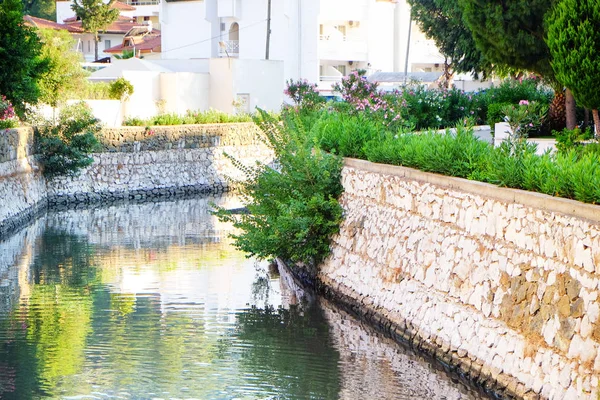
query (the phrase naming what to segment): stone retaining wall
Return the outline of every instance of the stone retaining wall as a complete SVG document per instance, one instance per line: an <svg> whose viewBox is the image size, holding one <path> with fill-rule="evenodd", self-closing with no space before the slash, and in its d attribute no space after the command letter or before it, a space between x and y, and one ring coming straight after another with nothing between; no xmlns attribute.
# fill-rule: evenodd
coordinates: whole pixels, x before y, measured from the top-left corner
<svg viewBox="0 0 600 400"><path fill-rule="evenodd" d="M521 398L597 399L600 373L600 306L599 300L600 244L600 207L548 196L431 174L400 167L387 166L356 160L347 160L343 172L344 193L341 200L346 215L340 233L333 240L332 254L321 266L317 281L322 290L398 337L412 342L458 368L484 385Z"/></svg>
<svg viewBox="0 0 600 400"><path fill-rule="evenodd" d="M154 127L150 131L142 127L108 128L103 130L100 135L103 151L94 155L94 163L74 177L58 177L46 182L32 154L33 135L31 130L24 128L0 132L0 198L3 203L0 209L0 237L4 236L32 218L48 204L52 206L76 203L107 202L145 198L162 198L194 193L218 193L227 191L230 185L229 178L243 178L224 153L229 154L244 163L252 165L257 161L268 163L272 158L272 151L258 140L257 127L252 123L236 124L194 125Z"/></svg>

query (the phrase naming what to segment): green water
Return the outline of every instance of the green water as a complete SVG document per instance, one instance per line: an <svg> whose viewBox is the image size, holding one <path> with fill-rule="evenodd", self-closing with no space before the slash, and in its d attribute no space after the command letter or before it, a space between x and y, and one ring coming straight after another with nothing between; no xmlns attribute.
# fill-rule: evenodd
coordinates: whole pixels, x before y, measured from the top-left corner
<svg viewBox="0 0 600 400"><path fill-rule="evenodd" d="M181 399L473 399L481 395L433 367L429 362L389 341L323 300L305 298L298 287L291 286L267 265L247 259L232 247L227 236L232 228L215 220L209 213L211 200L234 208L237 200L224 197L51 213L0 244L0 398L5 399Z"/></svg>

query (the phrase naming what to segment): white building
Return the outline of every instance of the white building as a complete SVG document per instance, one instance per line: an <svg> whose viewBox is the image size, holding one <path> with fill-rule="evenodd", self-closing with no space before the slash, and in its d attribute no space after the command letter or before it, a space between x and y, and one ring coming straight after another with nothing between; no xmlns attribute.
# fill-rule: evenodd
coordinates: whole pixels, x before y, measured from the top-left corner
<svg viewBox="0 0 600 400"><path fill-rule="evenodd" d="M410 72L431 72L442 69L444 60L432 42L426 39L413 21L409 59L406 63L410 15L410 9L405 0L271 0L271 30L269 52L269 59L283 61L285 79L305 78L312 82L319 82L321 87L326 90L332 81L336 81L356 69L365 69L370 72L381 71L404 71L406 64ZM245 59L264 59L266 55L268 0L166 0L161 2L159 16L162 32L162 57L171 59L226 57Z"/></svg>

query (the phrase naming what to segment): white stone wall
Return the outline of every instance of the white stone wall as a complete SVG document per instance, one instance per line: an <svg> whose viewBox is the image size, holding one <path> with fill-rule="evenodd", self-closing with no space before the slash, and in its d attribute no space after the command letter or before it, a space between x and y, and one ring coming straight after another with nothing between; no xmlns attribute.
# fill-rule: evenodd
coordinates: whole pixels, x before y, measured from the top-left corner
<svg viewBox="0 0 600 400"><path fill-rule="evenodd" d="M0 132L0 238L15 230L35 217L38 211L49 205L98 201L102 202L123 199L138 199L146 197L164 197L198 192L215 193L226 191L231 183L229 179L244 179L225 154L226 153L248 165L254 165L257 160L266 163L272 162L273 154L258 138L258 128L252 123L236 124L191 125L154 127L150 129L141 127L105 128L99 137L104 149L95 155L93 164L75 176L57 177L47 182L33 156L33 132L28 128Z"/></svg>
<svg viewBox="0 0 600 400"><path fill-rule="evenodd" d="M600 305L598 301L600 262L600 211L597 206L453 178L443 177L399 167L384 166L350 159L343 171L344 193L341 200L346 215L339 234L334 238L332 253L320 270L319 281L342 294L363 301L366 308L408 328L420 343L483 381L495 380L509 392L527 398L579 399L597 398L600 373Z"/></svg>

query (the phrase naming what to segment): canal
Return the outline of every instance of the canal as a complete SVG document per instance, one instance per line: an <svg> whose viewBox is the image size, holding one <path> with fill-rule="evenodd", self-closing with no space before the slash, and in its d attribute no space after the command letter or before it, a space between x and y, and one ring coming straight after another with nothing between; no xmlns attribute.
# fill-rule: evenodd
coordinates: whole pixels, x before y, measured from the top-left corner
<svg viewBox="0 0 600 400"><path fill-rule="evenodd" d="M422 357L384 337L326 301L302 293L285 274L246 257L230 244L231 226L218 221L210 214L211 202L232 208L240 205L234 197L184 199L172 202L119 205L101 208L51 212L0 243L0 399L404 399L479 399L484 395Z"/></svg>

